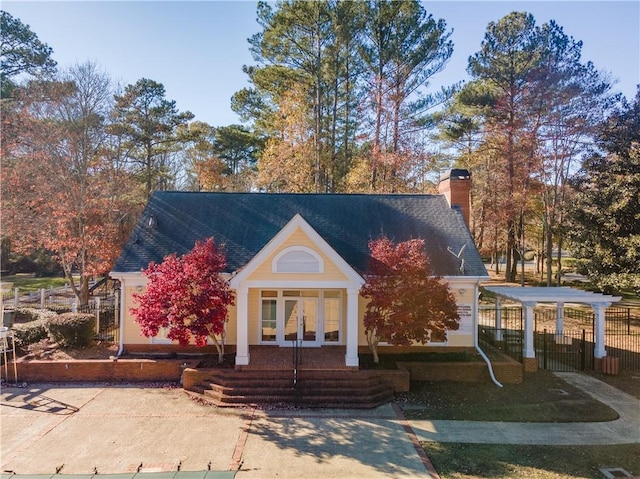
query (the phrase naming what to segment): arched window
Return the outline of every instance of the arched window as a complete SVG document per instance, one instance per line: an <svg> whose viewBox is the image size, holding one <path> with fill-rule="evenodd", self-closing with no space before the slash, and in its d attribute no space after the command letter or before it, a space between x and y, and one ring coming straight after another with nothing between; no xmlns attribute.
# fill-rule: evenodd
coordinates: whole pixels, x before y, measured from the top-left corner
<svg viewBox="0 0 640 479"><path fill-rule="evenodd" d="M309 248L302 246L292 246L283 250L274 257L272 264L272 271L275 273L323 273L324 269L324 263L322 259L316 252Z"/></svg>

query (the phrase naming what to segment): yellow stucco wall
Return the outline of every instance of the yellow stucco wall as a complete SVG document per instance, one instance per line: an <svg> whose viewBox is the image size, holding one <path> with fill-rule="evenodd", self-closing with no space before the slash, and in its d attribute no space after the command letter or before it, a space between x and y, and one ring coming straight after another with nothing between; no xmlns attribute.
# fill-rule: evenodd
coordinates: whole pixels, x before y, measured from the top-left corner
<svg viewBox="0 0 640 479"><path fill-rule="evenodd" d="M456 332L450 332L446 343L430 343L430 345L437 346L460 347L473 347L473 330L468 334L464 334ZM466 288L461 287L456 289L452 288L452 292L458 305L468 304L473 305L474 287ZM358 307L359 315L359 331L358 340L359 346L368 346L364 329L363 322L367 303L366 299L359 297L359 303Z"/></svg>
<svg viewBox="0 0 640 479"><path fill-rule="evenodd" d="M130 308L137 306L137 301L134 301L133 294L142 294L146 288L143 287L131 286L124 288L125 296L124 300L125 324L123 340L125 344L146 344L150 342L150 339L143 336L140 332L139 326L135 321L134 315L130 312Z"/></svg>
<svg viewBox="0 0 640 479"><path fill-rule="evenodd" d="M123 338L124 344L149 344L153 342L153 338L148 338L142 335L139 326L130 310L133 307L137 306L137 302L132 295L137 294L141 294L145 292L145 287L134 286L124 287L124 304L125 324ZM226 327L227 340L225 344L235 344L237 335L236 320L236 304L229 307L228 314L229 320Z"/></svg>
<svg viewBox="0 0 640 479"><path fill-rule="evenodd" d="M149 344L152 340L143 336L140 332L139 327L129 309L137 304L131 296L136 293L140 294L136 287L125 287L125 303L126 321L123 339L125 344ZM260 289L252 288L249 290L248 305L249 322L248 326L249 334L249 345L259 344L260 327L259 323ZM446 345L454 347L473 347L473 336L472 331L464 335L462 330L449 333ZM236 344L237 339L236 316L236 305L229 307L229 321L227 325L227 344L232 345ZM367 300L359 296L358 306L359 314L358 342L360 346L367 346L366 338L363 325L363 321ZM474 292L473 288L465 289L453 291L458 304L472 306ZM346 294L343 290L341 297L342 304L341 333L342 340L340 344L345 344L347 305Z"/></svg>

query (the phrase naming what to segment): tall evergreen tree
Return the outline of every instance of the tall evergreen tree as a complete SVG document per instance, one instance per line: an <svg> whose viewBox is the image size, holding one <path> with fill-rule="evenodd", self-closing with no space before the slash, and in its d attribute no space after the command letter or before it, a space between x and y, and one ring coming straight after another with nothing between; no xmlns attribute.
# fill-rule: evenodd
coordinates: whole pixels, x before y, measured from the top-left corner
<svg viewBox="0 0 640 479"><path fill-rule="evenodd" d="M571 181L577 192L573 199L570 213L571 221L569 235L574 253L579 259L582 269L597 286L607 292L629 289L640 294L640 88L634 102L614 114L603 124L598 141L603 153L595 153L586 160L581 170Z"/></svg>
<svg viewBox="0 0 640 479"><path fill-rule="evenodd" d="M550 265L553 240L560 246L562 238L559 227L564 209L566 179L593 132L593 127L610 102L609 85L590 63L581 63L581 43L566 35L554 21L537 27L531 14L514 12L497 21L489 24L480 50L469 59L468 70L474 80L457 95L461 104L477 108L475 112L458 119L474 131L480 131L482 140L478 151L488 150L477 158L493 158L491 176L496 184L489 188L500 188L499 194L492 194L496 201L493 205L500 214L493 218L505 234L506 263L505 280L515 282L518 257L522 260L526 249L526 229L528 218L537 219L538 196L544 205L544 216L547 260ZM465 132L452 130L458 136Z"/></svg>
<svg viewBox="0 0 640 479"><path fill-rule="evenodd" d="M363 151L381 152L390 172L385 177L391 186L406 180L400 173L412 171L410 160L421 156L409 149L418 143L411 133L420 127L425 112L432 104L432 98L423 94L422 89L433 75L442 69L453 49L443 20L435 21L417 1L387 1L353 2L341 0L318 2L289 0L276 2L275 7L261 1L258 6L258 20L263 30L249 40L257 66L245 67L253 87L239 91L233 98L233 108L246 120L252 119L255 126L273 138L270 145L274 147L284 134L277 126L283 126L281 119L286 114L284 104L291 111L290 97L302 95L302 102L310 107L305 115L295 114L302 123L296 126L297 133L306 128L313 147L310 153L306 147L313 177L313 192L342 191L347 188L347 178L355 167L363 171L371 166L372 180L363 186L370 190L376 182L377 156L362 158ZM372 136L368 132L367 117L379 125ZM389 131L384 136L384 148L380 148L383 129ZM376 66L384 56L384 67L376 70ZM384 34L376 36L378 27L383 28ZM363 149L366 142L373 146Z"/></svg>
<svg viewBox="0 0 640 479"><path fill-rule="evenodd" d="M6 11L0 11L0 80L2 97L8 97L14 85L14 78L21 75L27 75L31 77L47 76L53 74L56 68L56 63L52 58L53 49L39 40L37 35L26 25Z"/></svg>
<svg viewBox="0 0 640 479"><path fill-rule="evenodd" d="M179 127L186 125L194 116L191 112L179 112L174 101L165 99L165 87L160 83L144 78L131 85L126 86L123 94L115 96L115 105L112 122L110 126L111 133L122 138L127 157L134 173L138 175L145 199L149 197L153 191L166 185L171 176L169 160L173 148L185 139L178 135Z"/></svg>

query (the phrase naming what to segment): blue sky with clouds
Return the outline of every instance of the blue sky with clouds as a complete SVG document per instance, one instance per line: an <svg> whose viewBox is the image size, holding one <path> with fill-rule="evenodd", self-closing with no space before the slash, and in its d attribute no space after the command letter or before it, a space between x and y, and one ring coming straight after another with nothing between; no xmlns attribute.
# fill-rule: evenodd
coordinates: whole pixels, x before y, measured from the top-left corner
<svg viewBox="0 0 640 479"><path fill-rule="evenodd" d="M256 1L197 1L193 2L145 1L68 1L64 2L46 1L3 0L1 8L30 26L40 39L54 49L54 58L62 68L89 60L96 63L116 80L126 85L144 77L163 83L169 99L175 100L179 109L192 111L197 119L218 126L238 122L238 117L229 109L232 93L248 85L241 66L253 63L246 39L261 30L255 20ZM615 1L479 1L436 0L423 2L427 11L437 18L443 18L453 30L454 54L444 71L433 79L434 86L451 84L466 79L467 58L478 50L488 23L499 19L512 11L527 11L533 14L538 24L554 20L564 28L565 33L583 41L583 60L593 62L597 68L619 81L615 87L629 98L635 96L636 86L640 81L640 4L637 0Z"/></svg>

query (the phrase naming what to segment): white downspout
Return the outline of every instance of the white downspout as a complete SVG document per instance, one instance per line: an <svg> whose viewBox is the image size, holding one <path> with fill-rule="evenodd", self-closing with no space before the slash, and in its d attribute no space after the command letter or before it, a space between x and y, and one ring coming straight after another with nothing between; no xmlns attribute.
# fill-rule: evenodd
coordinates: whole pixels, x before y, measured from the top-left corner
<svg viewBox="0 0 640 479"><path fill-rule="evenodd" d="M481 349L479 345L478 338L478 332L479 320L478 316L479 308L479 296L478 283L475 283L474 290L474 309L473 307L475 318L474 323L474 344L475 348L486 363L488 367L488 369L491 379L498 387L502 388L504 386L496 379L490 360L486 355Z"/></svg>
<svg viewBox="0 0 640 479"><path fill-rule="evenodd" d="M120 290L119 307L119 348L115 356L118 358L123 354L124 350L124 329L125 303L124 299L125 293L125 285L124 278L119 278L121 286Z"/></svg>

